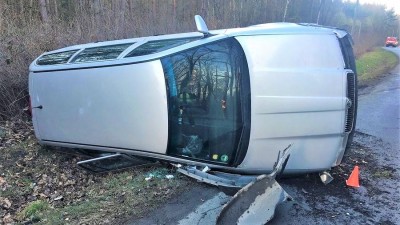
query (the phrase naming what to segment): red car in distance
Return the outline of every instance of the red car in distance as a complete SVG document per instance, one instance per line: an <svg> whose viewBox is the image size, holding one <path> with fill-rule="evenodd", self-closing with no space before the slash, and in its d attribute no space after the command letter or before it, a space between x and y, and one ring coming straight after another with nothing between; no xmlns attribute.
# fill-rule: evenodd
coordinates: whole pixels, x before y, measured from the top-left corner
<svg viewBox="0 0 400 225"><path fill-rule="evenodd" d="M393 47L397 47L398 45L398 41L396 37L387 37L386 39L385 46L387 47L391 46Z"/></svg>

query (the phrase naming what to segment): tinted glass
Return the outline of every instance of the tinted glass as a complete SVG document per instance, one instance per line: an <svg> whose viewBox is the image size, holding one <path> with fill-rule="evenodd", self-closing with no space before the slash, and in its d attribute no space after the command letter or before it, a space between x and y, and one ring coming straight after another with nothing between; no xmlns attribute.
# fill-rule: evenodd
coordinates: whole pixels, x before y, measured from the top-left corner
<svg viewBox="0 0 400 225"><path fill-rule="evenodd" d="M233 38L223 41L206 45L170 56L162 59L165 76L167 83L169 111L169 139L168 154L227 164L233 161L242 131L243 126L241 104L241 78L244 68L244 54L239 44Z"/></svg>
<svg viewBox="0 0 400 225"><path fill-rule="evenodd" d="M79 50L72 50L74 51L69 51L51 54L45 55L41 57L37 60L37 65L47 65L62 64L67 63L71 56L77 52Z"/></svg>
<svg viewBox="0 0 400 225"><path fill-rule="evenodd" d="M188 43L192 41L200 39L200 38L195 37L197 38L174 39L164 40L160 40L150 41L136 48L129 53L126 57L131 57L145 55L156 53L162 51L181 45Z"/></svg>
<svg viewBox="0 0 400 225"><path fill-rule="evenodd" d="M134 43L127 43L129 44L125 44L106 46L91 48L86 49L79 53L72 61L73 62L87 62L98 61L116 59L123 51Z"/></svg>

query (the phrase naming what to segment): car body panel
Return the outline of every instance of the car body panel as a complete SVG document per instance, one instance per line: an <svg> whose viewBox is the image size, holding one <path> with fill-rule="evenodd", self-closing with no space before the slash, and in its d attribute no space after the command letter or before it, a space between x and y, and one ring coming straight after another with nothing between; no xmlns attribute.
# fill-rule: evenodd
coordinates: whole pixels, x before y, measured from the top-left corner
<svg viewBox="0 0 400 225"><path fill-rule="evenodd" d="M84 148L103 151L114 151L173 162L204 166L239 173L257 174L271 171L280 151L292 144L292 152L285 173L299 173L325 170L340 163L347 141L348 135L345 131L346 112L348 100L346 96L347 72L338 39L345 36L344 31L326 28L285 23L259 25L245 28L211 31L212 36L194 41L163 51L152 54L128 58L124 58L129 52L148 41L174 38L199 37L199 33L191 33L141 38L73 46L50 52L54 53L70 50L82 50L90 47L105 46L112 44L134 43L113 60L82 63L67 63L59 65L37 65L35 60L30 67L29 86L33 106L43 105L43 109L33 108L33 121L36 136L41 143L51 145ZM249 71L251 94L251 124L249 145L243 161L237 166L229 166L168 155L168 105L166 84L162 65L160 59L169 55L230 38L235 38L240 44L245 54Z"/></svg>
<svg viewBox="0 0 400 225"><path fill-rule="evenodd" d="M106 146L144 150L160 153L166 153L168 130L167 105L166 92L161 64L159 60L149 62L122 66L117 69L112 67L98 68L82 70L73 70L52 72L32 73L30 75L33 85L31 90L32 106L42 105L43 109L33 109L33 116L36 126L38 139L61 142Z"/></svg>
<svg viewBox="0 0 400 225"><path fill-rule="evenodd" d="M252 100L252 121L251 136L248 153L244 161L240 166L248 168L262 168L268 165L272 168L275 158L280 150L289 144L293 144L291 159L286 168L287 171L294 170L305 170L311 168L328 168L333 165L343 137L345 110L345 91L343 81L345 74L344 65L336 35L317 35L303 34L301 35L263 35L251 37L237 37L245 52L248 61L250 73ZM264 51L253 51L257 48ZM319 51L322 47L326 51Z"/></svg>

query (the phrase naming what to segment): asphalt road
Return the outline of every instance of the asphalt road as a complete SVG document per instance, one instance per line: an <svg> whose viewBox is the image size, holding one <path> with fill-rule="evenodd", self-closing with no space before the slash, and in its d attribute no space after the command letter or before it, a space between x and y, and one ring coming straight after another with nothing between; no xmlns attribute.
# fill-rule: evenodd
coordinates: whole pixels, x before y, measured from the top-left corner
<svg viewBox="0 0 400 225"><path fill-rule="evenodd" d="M364 133L375 136L382 139L382 140L391 144L394 149L400 149L399 143L400 139L399 133L400 115L399 108L400 110L400 64L394 70L379 83L375 86L369 87L364 90L360 91L359 96L358 117L356 126L358 130ZM384 48L387 50L394 52L400 57L400 48Z"/></svg>
<svg viewBox="0 0 400 225"><path fill-rule="evenodd" d="M351 151L345 155L346 166L340 166L333 169L334 177L334 184L323 185L316 174L307 176L281 180L279 181L286 191L293 197L295 201L282 205L277 209L275 217L269 224L400 224L400 195L398 191L400 186L399 126L400 66L398 65L393 71L385 75L374 84L359 91L358 115L356 133ZM222 207L230 198L215 188L205 185L195 184L184 193L156 209L143 219L133 218L126 224L215 224L216 218ZM361 188L355 189L346 187L345 180L354 164L359 164L361 169L360 176ZM392 51L400 56L400 49L388 48Z"/></svg>

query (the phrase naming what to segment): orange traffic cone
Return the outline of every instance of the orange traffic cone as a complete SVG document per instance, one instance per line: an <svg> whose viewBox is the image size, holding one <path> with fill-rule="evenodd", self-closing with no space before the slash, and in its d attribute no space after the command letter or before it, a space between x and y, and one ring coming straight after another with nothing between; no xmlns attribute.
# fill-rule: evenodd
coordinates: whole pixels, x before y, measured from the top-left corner
<svg viewBox="0 0 400 225"><path fill-rule="evenodd" d="M356 187L356 188L360 187L359 182L359 167L357 166L355 166L351 174L350 175L349 179L347 180L346 181L347 186Z"/></svg>

